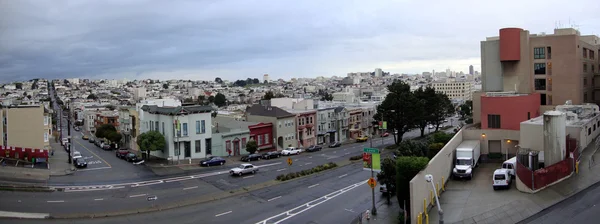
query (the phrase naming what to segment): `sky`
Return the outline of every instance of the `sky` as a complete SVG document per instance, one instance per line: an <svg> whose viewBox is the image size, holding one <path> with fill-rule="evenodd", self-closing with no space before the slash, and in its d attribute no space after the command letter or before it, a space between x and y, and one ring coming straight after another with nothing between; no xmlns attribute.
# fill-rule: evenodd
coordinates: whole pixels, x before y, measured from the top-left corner
<svg viewBox="0 0 600 224"><path fill-rule="evenodd" d="M432 70L441 71L447 69L468 72L469 65L480 71L480 42L490 36L497 36L501 27L521 27L533 33L552 33L558 22L564 26L577 25L582 34L598 34L600 30L600 4L595 0L518 0L487 1L475 0L431 0L427 1L385 0L356 1L352 0L269 0L101 0L0 0L0 82L43 78L146 79L175 79L212 80L216 77L229 80L252 78L262 79L262 74L269 74L272 79L297 77L344 76L350 72L372 72L376 67L392 73L419 73Z"/></svg>

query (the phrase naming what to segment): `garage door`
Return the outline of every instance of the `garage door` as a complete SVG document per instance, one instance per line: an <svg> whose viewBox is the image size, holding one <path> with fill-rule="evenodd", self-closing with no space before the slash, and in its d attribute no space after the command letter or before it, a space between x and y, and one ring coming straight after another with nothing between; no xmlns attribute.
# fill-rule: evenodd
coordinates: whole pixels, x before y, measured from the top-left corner
<svg viewBox="0 0 600 224"><path fill-rule="evenodd" d="M488 143L489 153L501 153L501 141L499 140L489 140Z"/></svg>

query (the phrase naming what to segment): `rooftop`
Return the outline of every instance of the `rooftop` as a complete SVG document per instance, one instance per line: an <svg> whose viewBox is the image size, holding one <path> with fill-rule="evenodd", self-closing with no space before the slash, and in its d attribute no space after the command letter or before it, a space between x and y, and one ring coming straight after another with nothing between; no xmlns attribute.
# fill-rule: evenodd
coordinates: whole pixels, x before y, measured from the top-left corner
<svg viewBox="0 0 600 224"><path fill-rule="evenodd" d="M598 106L594 104L589 104L587 105L558 105L556 110L546 112L545 115L558 116L564 114L566 117L566 126L574 127L578 127L583 126L591 122L597 118L600 117L600 113L598 111ZM539 116L522 122L523 123L528 124L543 125L543 116Z"/></svg>
<svg viewBox="0 0 600 224"><path fill-rule="evenodd" d="M188 106L166 107L161 107L154 105L145 105L140 108L144 111L154 114L171 115L171 116L176 115L184 115L188 114L205 113L209 113L212 111L212 107L208 106L202 106L198 105L192 106Z"/></svg>
<svg viewBox="0 0 600 224"><path fill-rule="evenodd" d="M246 113L249 115L272 117L280 118L289 117L295 116L295 115L282 109L278 107L270 106L265 106L257 104L255 104L250 107L247 108Z"/></svg>

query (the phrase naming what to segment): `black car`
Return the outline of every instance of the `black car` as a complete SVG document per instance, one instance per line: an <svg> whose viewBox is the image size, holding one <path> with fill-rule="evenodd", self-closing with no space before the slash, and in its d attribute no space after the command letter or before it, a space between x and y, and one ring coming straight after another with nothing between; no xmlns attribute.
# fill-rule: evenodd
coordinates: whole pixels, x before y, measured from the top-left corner
<svg viewBox="0 0 600 224"><path fill-rule="evenodd" d="M267 152L263 154L262 153L262 158L265 159L277 158L281 157L281 153L278 151L274 151L270 152Z"/></svg>
<svg viewBox="0 0 600 224"><path fill-rule="evenodd" d="M135 153L127 153L129 154L125 155L124 159L128 162L137 162L141 161L141 157L140 159Z"/></svg>
<svg viewBox="0 0 600 224"><path fill-rule="evenodd" d="M341 146L341 142L335 142L331 144L330 143L329 148L333 148L340 147Z"/></svg>
<svg viewBox="0 0 600 224"><path fill-rule="evenodd" d="M220 157L215 156L211 156L203 160L201 160L199 164L202 166L206 166L223 165L225 164L226 160Z"/></svg>
<svg viewBox="0 0 600 224"><path fill-rule="evenodd" d="M75 162L75 166L78 168L85 168L87 167L87 163L85 159L81 157L80 158L76 158L74 162Z"/></svg>
<svg viewBox="0 0 600 224"><path fill-rule="evenodd" d="M308 146L310 147L306 148L306 152L312 152L321 151L322 149L322 147L317 145L311 145L313 146Z"/></svg>
<svg viewBox="0 0 600 224"><path fill-rule="evenodd" d="M250 155L246 155L241 157L241 161L245 162L259 160L261 159L261 155L257 154L248 154Z"/></svg>

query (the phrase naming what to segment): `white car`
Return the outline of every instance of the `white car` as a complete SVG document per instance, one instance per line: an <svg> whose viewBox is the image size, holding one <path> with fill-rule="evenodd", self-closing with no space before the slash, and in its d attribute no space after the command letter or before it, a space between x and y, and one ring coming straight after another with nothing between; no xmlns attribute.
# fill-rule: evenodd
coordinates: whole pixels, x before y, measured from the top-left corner
<svg viewBox="0 0 600 224"><path fill-rule="evenodd" d="M281 154L285 156L293 155L297 155L300 154L301 151L302 150L294 147L289 147L281 151Z"/></svg>
<svg viewBox="0 0 600 224"><path fill-rule="evenodd" d="M251 164L240 164L239 166L230 170L230 174L232 175L236 175L240 176L244 174L251 173L255 173L258 171L258 167L255 166Z"/></svg>
<svg viewBox="0 0 600 224"><path fill-rule="evenodd" d="M74 161L78 158L82 158L82 157L81 153L77 151L73 151L71 154L72 160Z"/></svg>
<svg viewBox="0 0 600 224"><path fill-rule="evenodd" d="M494 171L493 180L493 189L496 190L499 188L510 188L510 187L512 180L509 170L505 169L497 169Z"/></svg>

